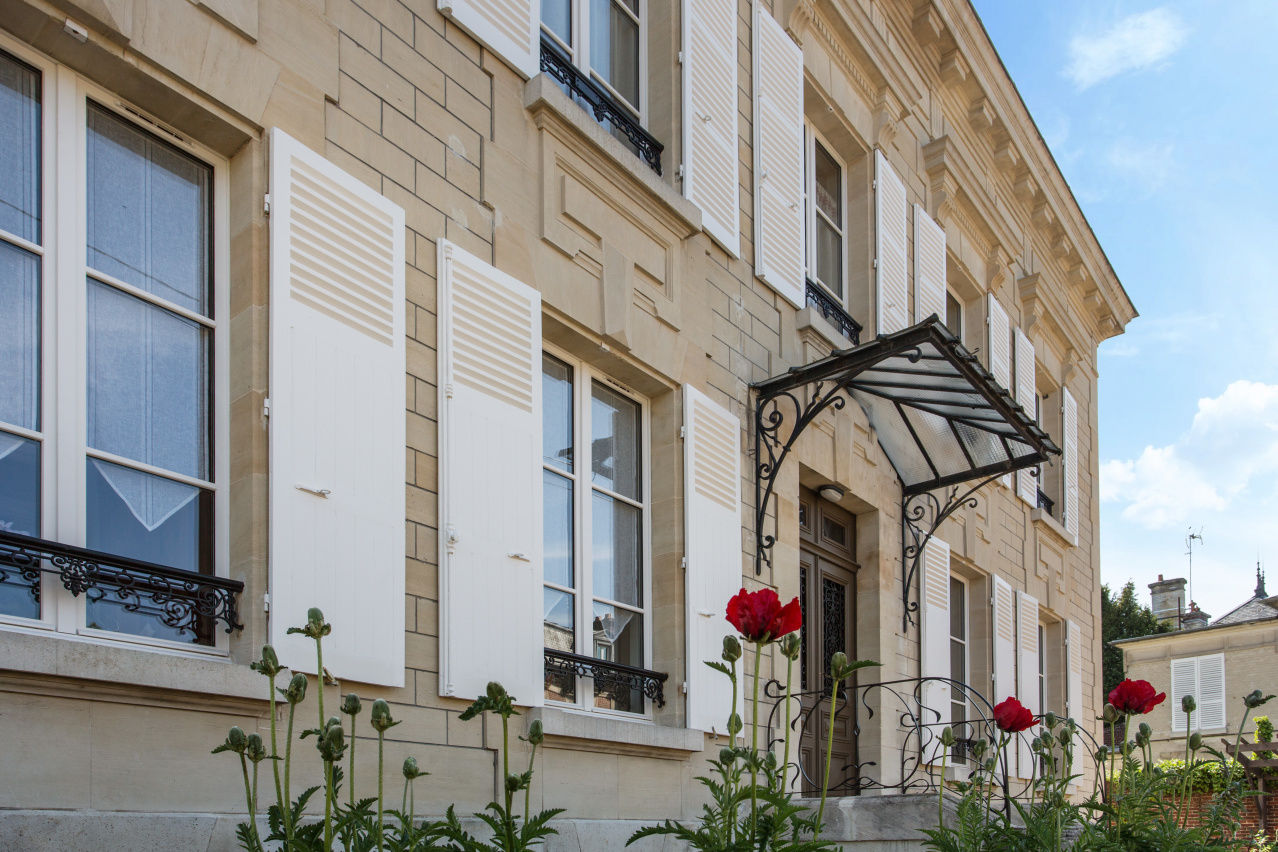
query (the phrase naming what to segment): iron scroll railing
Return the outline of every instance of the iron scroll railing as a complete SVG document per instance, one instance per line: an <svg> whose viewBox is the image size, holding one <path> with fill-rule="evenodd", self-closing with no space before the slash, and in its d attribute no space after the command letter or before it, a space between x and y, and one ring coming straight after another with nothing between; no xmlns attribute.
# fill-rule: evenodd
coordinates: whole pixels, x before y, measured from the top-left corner
<svg viewBox="0 0 1278 852"><path fill-rule="evenodd" d="M1001 734L994 721L993 704L980 692L956 679L928 677L845 685L834 700L835 721L851 716L851 730L859 745L852 762L834 769L843 780L830 786L830 795L841 796L888 790L909 793L935 792L939 788L942 751L948 751L945 763L959 773L976 767L972 759L978 740L986 742L985 759L994 754ZM1042 773L1037 759L1029 772L1014 769L1020 754L1032 754L1030 746L1039 733L1038 727L1012 736L1005 751L1001 753L994 773L1004 808L1010 810L1010 801L1032 799L1035 779ZM791 694L791 755L802 751L794 746L806 730L823 741L832 697L829 689ZM780 751L786 721L784 684L772 679L763 688L770 706L766 720L769 748ZM1078 727L1072 772L1084 786L1096 779L1098 743L1086 729ZM861 738L875 719L879 736L894 745L876 752L895 754L889 764L860 759ZM819 790L822 782L800 758L788 767L795 786L804 790ZM926 704L924 696L934 690L946 696L946 704L963 706L966 718L957 722ZM957 742L947 749L941 744L942 730L950 726Z"/></svg>
<svg viewBox="0 0 1278 852"><path fill-rule="evenodd" d="M668 677L667 673L651 671L642 668L584 655L548 648L544 648L544 663L547 674L571 677L589 677L593 679L596 689L605 693L637 691L655 702L658 707L664 707L664 684Z"/></svg>
<svg viewBox="0 0 1278 852"><path fill-rule="evenodd" d="M237 598L245 586L241 581L192 572L0 530L0 582L20 581L29 584L32 596L39 600L41 574L51 574L74 596L84 594L90 601L107 600L121 604L126 611L150 613L163 624L184 634L191 633L202 641L211 642L214 622L223 622L227 633L244 628L239 620Z"/></svg>
<svg viewBox="0 0 1278 852"><path fill-rule="evenodd" d="M806 305L820 312L824 318L834 324L841 334L849 340L853 346L859 345L862 327L839 303L829 292L811 279L806 279Z"/></svg>

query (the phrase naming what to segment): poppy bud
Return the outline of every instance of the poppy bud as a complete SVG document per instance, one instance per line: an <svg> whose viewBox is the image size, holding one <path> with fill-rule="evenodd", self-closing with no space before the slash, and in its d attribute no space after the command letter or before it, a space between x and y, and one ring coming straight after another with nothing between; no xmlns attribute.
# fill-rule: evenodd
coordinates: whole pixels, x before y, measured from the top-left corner
<svg viewBox="0 0 1278 852"><path fill-rule="evenodd" d="M279 664L277 654L271 645L267 644L262 647L261 659L250 663L250 668L263 674L268 677L273 677L279 673L283 667Z"/></svg>
<svg viewBox="0 0 1278 852"><path fill-rule="evenodd" d="M1138 727L1138 732L1148 740L1152 735L1152 728L1146 723L1142 722Z"/></svg>
<svg viewBox="0 0 1278 852"><path fill-rule="evenodd" d="M952 747L956 741L952 728L947 725L942 731L940 737L940 743L947 748Z"/></svg>
<svg viewBox="0 0 1278 852"><path fill-rule="evenodd" d="M742 647L739 640L733 635L724 635L723 644L722 659L726 662L731 663L735 662L741 658L742 654Z"/></svg>
<svg viewBox="0 0 1278 852"><path fill-rule="evenodd" d="M420 769L415 758L411 756L405 758L402 768L402 772L406 780L410 781L425 774L429 774Z"/></svg>
<svg viewBox="0 0 1278 852"><path fill-rule="evenodd" d="M361 701L358 695L354 693L348 693L343 699L340 709L342 713L353 717L359 714L362 709Z"/></svg>
<svg viewBox="0 0 1278 852"><path fill-rule="evenodd" d="M719 760L726 766L730 766L735 762L737 755L736 750L731 748L722 748L719 754Z"/></svg>
<svg viewBox="0 0 1278 852"><path fill-rule="evenodd" d="M731 715L728 722L728 734L734 736L743 729L743 723L740 715L734 712Z"/></svg>
<svg viewBox="0 0 1278 852"><path fill-rule="evenodd" d="M506 690L499 682L494 681L487 683L486 692L489 699L495 703L506 697Z"/></svg>
<svg viewBox="0 0 1278 852"><path fill-rule="evenodd" d="M1196 702L1193 696L1188 694L1183 696L1181 701L1182 711L1187 714L1193 713L1197 708Z"/></svg>
<svg viewBox="0 0 1278 852"><path fill-rule="evenodd" d="M1256 689L1244 697L1245 706L1249 709L1254 709L1266 703L1274 697L1272 694L1267 696L1263 695L1262 690Z"/></svg>
<svg viewBox="0 0 1278 852"><path fill-rule="evenodd" d="M982 738L974 741L970 747L972 755L979 761L984 754L987 748L987 744L986 740Z"/></svg>
<svg viewBox="0 0 1278 852"><path fill-rule="evenodd" d="M534 746L540 745L544 740L544 728L541 719L531 721L527 741Z"/></svg>
<svg viewBox="0 0 1278 852"><path fill-rule="evenodd" d="M1054 729L1058 723L1059 719L1054 712L1048 711L1043 716L1043 722L1049 730Z"/></svg>
<svg viewBox="0 0 1278 852"><path fill-rule="evenodd" d="M1057 736L1059 741L1062 746L1068 746L1072 739L1071 728L1065 727L1060 730Z"/></svg>
<svg viewBox="0 0 1278 852"><path fill-rule="evenodd" d="M1202 747L1203 741L1202 733L1196 732L1190 736L1188 743L1192 751L1197 751Z"/></svg>
<svg viewBox="0 0 1278 852"><path fill-rule="evenodd" d="M391 712L388 703L383 699L378 699L373 702L371 713L370 723L373 728L381 734L398 723L392 719Z"/></svg>
<svg viewBox="0 0 1278 852"><path fill-rule="evenodd" d="M211 751L215 754L226 751L231 751L243 755L247 747L247 738L243 729L238 726L232 726L229 731L225 742Z"/></svg>
<svg viewBox="0 0 1278 852"><path fill-rule="evenodd" d="M262 737L258 733L248 734L246 744L245 753L249 760L255 764L265 759L267 755Z"/></svg>
<svg viewBox="0 0 1278 852"><path fill-rule="evenodd" d="M1112 724L1116 722L1120 715L1116 707L1111 704L1107 703L1104 708L1102 716L1102 720L1108 724Z"/></svg>
<svg viewBox="0 0 1278 852"><path fill-rule="evenodd" d="M844 652L840 651L834 653L831 658L830 666L831 676L836 679L841 679L848 666L848 658Z"/></svg>
<svg viewBox="0 0 1278 852"><path fill-rule="evenodd" d="M520 776L512 774L506 776L505 783L505 787L508 792L516 792L521 788L522 782Z"/></svg>
<svg viewBox="0 0 1278 852"><path fill-rule="evenodd" d="M780 641L779 645L782 655L789 660L796 660L800 654L801 646L801 642L798 633L788 633Z"/></svg>
<svg viewBox="0 0 1278 852"><path fill-rule="evenodd" d="M345 751L344 732L340 723L335 719L331 719L317 742L317 748L323 758L328 761L337 761Z"/></svg>
<svg viewBox="0 0 1278 852"><path fill-rule="evenodd" d="M304 700L308 685L308 681L306 675L299 673L295 673L286 688L279 691L290 705L295 705Z"/></svg>
<svg viewBox="0 0 1278 852"><path fill-rule="evenodd" d="M1149 735L1144 731L1138 730L1134 737L1134 742L1137 747L1143 748L1149 741Z"/></svg>
<svg viewBox="0 0 1278 852"><path fill-rule="evenodd" d="M1102 744L1097 750L1095 756L1097 763L1102 764L1107 760L1109 752L1109 748Z"/></svg>

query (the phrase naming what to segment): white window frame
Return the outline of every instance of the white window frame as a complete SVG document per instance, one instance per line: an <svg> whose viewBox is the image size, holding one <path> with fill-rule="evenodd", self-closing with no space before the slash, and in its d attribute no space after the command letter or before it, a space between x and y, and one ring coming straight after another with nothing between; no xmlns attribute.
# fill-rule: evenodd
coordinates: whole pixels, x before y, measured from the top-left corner
<svg viewBox="0 0 1278 852"><path fill-rule="evenodd" d="M571 0L571 19L570 24L572 45L566 44L559 36L540 21L540 11L538 17L541 34L555 43L570 59L572 63L611 96L617 104L624 106L646 128L648 120L648 60L647 41L648 29L647 0L638 0L638 16L622 5L623 11L635 19L638 25L639 57L638 78L639 88L638 93L639 103L633 103L626 97L613 88L610 83L594 71L590 64L590 0ZM608 0L612 4L618 4L620 0Z"/></svg>
<svg viewBox="0 0 1278 852"><path fill-rule="evenodd" d="M951 686L950 711L951 726L956 725L953 716L953 705L962 704L964 708L964 727L972 722L969 703L966 699L966 687L971 684L971 605L972 583L962 575L951 573L950 578L951 585L957 581L963 588L962 606L958 608L962 618L963 637L955 637L952 631L952 614L955 609L954 594L950 592L950 626L949 641L951 648L956 641L962 643L963 653L963 671L962 678L957 678L951 667L950 678L958 681L965 687L962 692L963 701L954 701L955 688ZM965 758L954 756L955 763L966 763ZM961 732L956 731L956 736Z"/></svg>
<svg viewBox="0 0 1278 852"><path fill-rule="evenodd" d="M818 285L839 304L846 307L848 299L848 263L849 255L848 242L848 166L835 147L809 122L804 123L804 194L805 216L805 273L808 279ZM840 260L840 293L833 292L827 283L820 280L816 273L816 218L819 214L833 228L828 218L817 210L815 187L815 151L818 143L840 168L840 181L839 198L843 221L842 226L834 229L839 232L842 250Z"/></svg>
<svg viewBox="0 0 1278 852"><path fill-rule="evenodd" d="M229 577L229 354L229 181L227 160L214 152L176 134L135 107L71 70L0 34L0 49L41 72L41 246L7 235L3 239L41 255L41 360L40 433L5 426L5 430L41 443L41 538L83 547L87 527L86 462L91 457L211 490L214 495L214 575ZM211 320L95 271L92 278L212 329L212 481L205 482L87 447L87 177L86 173L87 113L89 102L186 152L212 168L212 285ZM92 641L168 650L203 656L229 654L229 636L218 629L211 647L86 627L87 595L72 596L52 574L41 576L41 618L33 619L0 614L0 628L23 632L50 633Z"/></svg>
<svg viewBox="0 0 1278 852"><path fill-rule="evenodd" d="M647 398L558 347L543 342L542 351L565 364L572 370L573 470L569 472L544 462L542 468L573 481L573 535L575 588L569 588L543 580L543 587L570 593L574 596L574 653L594 658L592 631L587 626L593 624L593 572L589 557L592 552L591 497L597 491L636 507L641 511L641 560L643 606L638 608L608 599L599 599L604 603L639 613L643 620L643 668L652 669L652 653L651 488L650 475L651 441L650 404ZM602 384L639 405L640 414L640 476L641 500L635 501L591 483L589 449L591 386L596 383ZM631 719L652 719L653 701L645 696L643 714L594 706L594 679L580 675L576 680L576 700L568 703L546 696L546 705Z"/></svg>

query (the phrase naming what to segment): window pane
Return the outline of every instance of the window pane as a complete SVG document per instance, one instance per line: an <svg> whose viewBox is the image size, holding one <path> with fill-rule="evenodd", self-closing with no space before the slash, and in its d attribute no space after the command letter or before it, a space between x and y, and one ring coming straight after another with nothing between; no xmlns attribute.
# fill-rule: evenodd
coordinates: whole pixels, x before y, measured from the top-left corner
<svg viewBox="0 0 1278 852"><path fill-rule="evenodd" d="M543 489L544 497L543 520L544 533L543 550L544 577L546 581L567 587L575 587L573 504L573 481L549 471L543 471Z"/></svg>
<svg viewBox="0 0 1278 852"><path fill-rule="evenodd" d="M208 479L210 467L209 368L209 332L205 327L90 279L88 301L88 442L91 447L186 475Z"/></svg>
<svg viewBox="0 0 1278 852"><path fill-rule="evenodd" d="M966 647L962 642L951 640L950 645L950 653L951 657L950 666L950 678L960 682L965 682L966 676Z"/></svg>
<svg viewBox="0 0 1278 852"><path fill-rule="evenodd" d="M39 407L40 397L40 265L38 257L11 244L0 242L0 421L33 430L40 429Z"/></svg>
<svg viewBox="0 0 1278 852"><path fill-rule="evenodd" d="M950 633L953 638L963 640L967 638L965 621L966 607L965 600L966 586L956 578L950 578Z"/></svg>
<svg viewBox="0 0 1278 852"><path fill-rule="evenodd" d="M87 169L88 228L88 265L190 310L210 316L209 291L210 204L211 168L186 154L91 103L88 112Z"/></svg>
<svg viewBox="0 0 1278 852"><path fill-rule="evenodd" d="M592 0L590 12L590 38L591 68L598 76L606 81L632 105L639 106L639 27L636 19L620 5L611 0Z"/></svg>
<svg viewBox="0 0 1278 852"><path fill-rule="evenodd" d="M640 511L634 507L596 492L593 497L592 517L593 591L596 597L605 598L636 606L642 606L642 590L640 540Z"/></svg>
<svg viewBox="0 0 1278 852"><path fill-rule="evenodd" d="M544 592L544 648L574 653L576 649L574 631L574 599L572 595L546 588ZM545 673L544 698L572 702L576 700L576 674L548 669Z"/></svg>
<svg viewBox="0 0 1278 852"><path fill-rule="evenodd" d="M592 435L591 462L594 484L636 500L640 499L640 405L600 383L593 383L592 390L591 426Z"/></svg>
<svg viewBox="0 0 1278 852"><path fill-rule="evenodd" d="M816 275L819 281L840 298L843 294L842 281L843 248L841 235L830 226L828 222L818 214L815 218L816 236Z"/></svg>
<svg viewBox="0 0 1278 852"><path fill-rule="evenodd" d="M87 548L194 572L213 573L213 492L90 458L86 474ZM87 605L87 627L183 641L193 641L196 637L189 631L184 634L160 621L161 608L147 598L122 600L110 592L96 600L91 595ZM124 606L141 603L137 612L128 612Z"/></svg>
<svg viewBox="0 0 1278 852"><path fill-rule="evenodd" d="M640 614L596 602L593 611L593 655L598 658L641 668L644 661L643 640L643 620ZM639 713L644 709L642 691L612 684L595 679L595 706Z"/></svg>
<svg viewBox="0 0 1278 852"><path fill-rule="evenodd" d="M815 151L814 170L816 203L818 208L836 228L842 229L842 170L838 163L819 142L815 142L814 147Z"/></svg>
<svg viewBox="0 0 1278 852"><path fill-rule="evenodd" d="M541 20L544 26L552 32L567 45L572 46L572 0L541 0Z"/></svg>
<svg viewBox="0 0 1278 852"><path fill-rule="evenodd" d="M956 336L962 339L962 307L960 302L955 298L953 294L947 292L946 297L946 314L945 323L948 329Z"/></svg>
<svg viewBox="0 0 1278 852"><path fill-rule="evenodd" d="M0 229L35 243L40 243L40 162L41 84L39 72L0 52Z"/></svg>
<svg viewBox="0 0 1278 852"><path fill-rule="evenodd" d="M543 354L543 463L571 472L573 468L573 399L572 370L568 365L548 355Z"/></svg>
<svg viewBox="0 0 1278 852"><path fill-rule="evenodd" d="M0 530L31 536L40 536L40 447L37 442L0 431ZM27 618L40 618L39 577L33 581L25 579L16 569L0 564L0 613Z"/></svg>

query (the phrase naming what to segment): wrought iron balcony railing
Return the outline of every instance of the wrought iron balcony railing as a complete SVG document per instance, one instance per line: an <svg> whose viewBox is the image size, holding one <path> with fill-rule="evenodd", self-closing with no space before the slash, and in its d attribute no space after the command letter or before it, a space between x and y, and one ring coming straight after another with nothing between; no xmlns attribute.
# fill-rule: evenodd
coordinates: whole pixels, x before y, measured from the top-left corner
<svg viewBox="0 0 1278 852"><path fill-rule="evenodd" d="M810 279L806 279L806 304L820 312L824 318L833 323L843 336L849 339L853 346L859 345L862 326L835 300L833 296L820 285Z"/></svg>
<svg viewBox="0 0 1278 852"><path fill-rule="evenodd" d="M1037 507L1046 510L1049 515L1055 516L1054 509L1055 501L1048 497L1041 488L1037 490Z"/></svg>
<svg viewBox="0 0 1278 852"><path fill-rule="evenodd" d="M668 674L578 654L547 648L543 650L545 667L547 674L573 677L592 677L597 691L612 692L638 690L660 707L664 706L664 683L668 678Z"/></svg>
<svg viewBox="0 0 1278 852"><path fill-rule="evenodd" d="M647 132L628 109L617 102L614 96L575 66L556 44L543 35L540 52L540 69L562 84L569 94L588 108L596 120L623 136L634 152L660 176L662 172L661 157L664 147L657 139Z"/></svg>
<svg viewBox="0 0 1278 852"><path fill-rule="evenodd" d="M92 601L108 599L130 612L147 611L168 627L200 636L209 636L213 622L221 620L227 633L244 628L239 620L237 598L244 588L243 582L227 578L205 575L0 530L0 582L9 581L14 575L31 584L33 595L39 598L39 580L42 573L54 575L73 596L84 594Z"/></svg>

